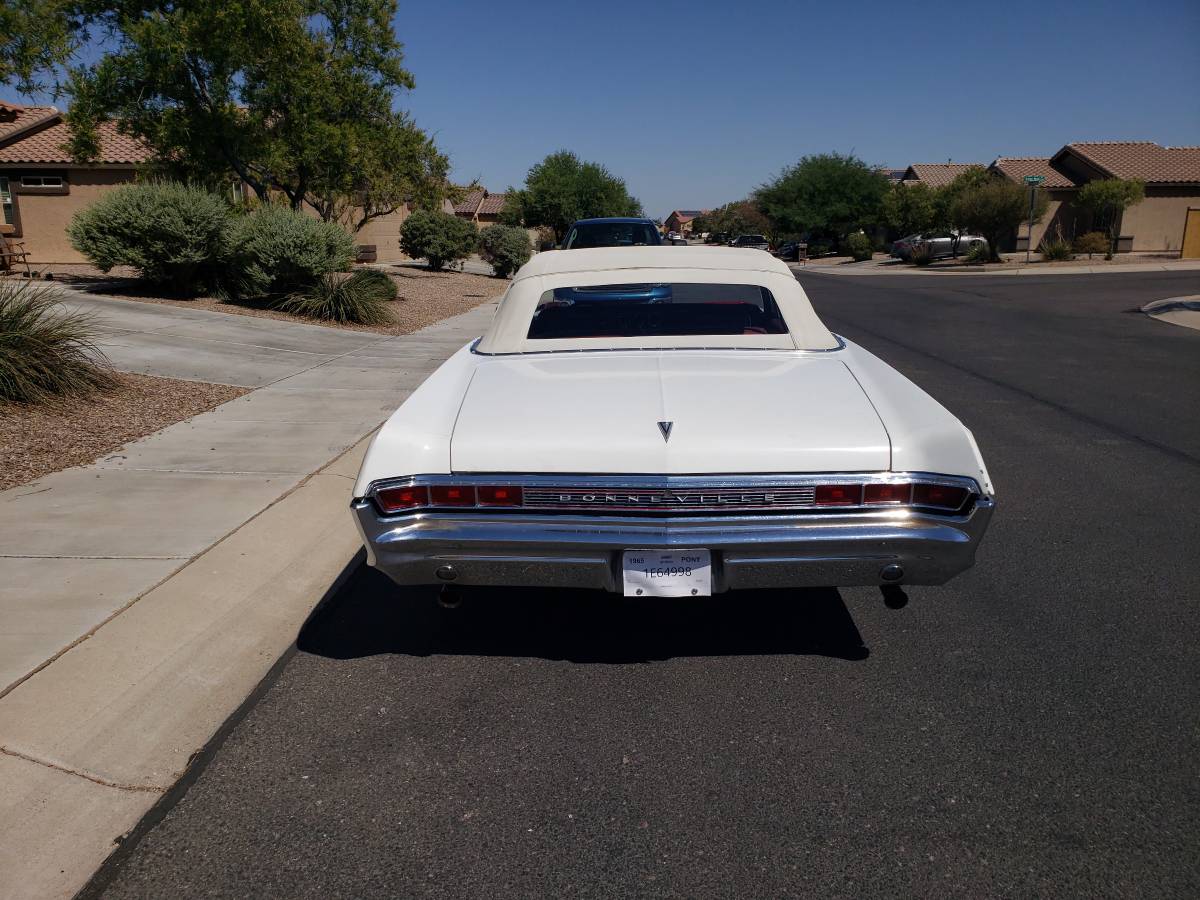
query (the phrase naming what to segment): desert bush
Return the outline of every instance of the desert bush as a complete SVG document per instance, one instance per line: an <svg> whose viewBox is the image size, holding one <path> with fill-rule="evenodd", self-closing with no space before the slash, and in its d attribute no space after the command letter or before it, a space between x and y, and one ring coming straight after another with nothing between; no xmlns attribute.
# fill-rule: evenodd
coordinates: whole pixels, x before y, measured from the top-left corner
<svg viewBox="0 0 1200 900"><path fill-rule="evenodd" d="M990 252L985 242L979 241L969 247L965 257L966 264L983 264L988 262L990 258Z"/></svg>
<svg viewBox="0 0 1200 900"><path fill-rule="evenodd" d="M932 250L928 243L922 242L914 245L910 253L909 260L916 266L922 267L927 266L933 261Z"/></svg>
<svg viewBox="0 0 1200 900"><path fill-rule="evenodd" d="M227 229L233 213L224 199L200 188L176 183L156 182L123 186L104 194L94 203L75 214L67 230L72 246L104 272L120 264L133 267L143 279L174 294L191 295L204 291L214 284L227 244Z"/></svg>
<svg viewBox="0 0 1200 900"><path fill-rule="evenodd" d="M523 228L495 224L483 229L479 236L480 254L484 260L491 264L497 277L506 278L528 261L532 254L532 248L527 231Z"/></svg>
<svg viewBox="0 0 1200 900"><path fill-rule="evenodd" d="M1058 261L1071 260L1073 256L1071 244L1060 236L1054 238L1043 240L1039 248L1040 253L1043 261Z"/></svg>
<svg viewBox="0 0 1200 900"><path fill-rule="evenodd" d="M33 403L56 397L79 397L113 386L115 379L104 358L92 344L92 322L86 314L68 311L57 305L61 296L55 288L26 281L0 278L0 400L16 403Z"/></svg>
<svg viewBox="0 0 1200 900"><path fill-rule="evenodd" d="M222 281L224 291L232 297L256 297L285 295L313 286L326 274L348 270L355 256L354 239L337 224L325 222L277 203L261 207L248 215L236 218L229 229L227 265Z"/></svg>
<svg viewBox="0 0 1200 900"><path fill-rule="evenodd" d="M405 221L401 228L400 245L404 253L414 259L427 259L430 270L439 271L449 263L454 263L467 258L478 246L478 233L474 224L465 219L440 211L416 210Z"/></svg>
<svg viewBox="0 0 1200 900"><path fill-rule="evenodd" d="M304 317L336 322L369 325L383 324L392 320L387 304L395 295L395 285L388 279L391 291L391 297L375 276L373 270L360 270L348 276L341 273L331 273L319 276L313 284L284 298L274 308Z"/></svg>
<svg viewBox="0 0 1200 900"><path fill-rule="evenodd" d="M362 268L355 271L353 277L358 278L358 283L375 293L384 301L395 301L398 296L398 290L396 282L384 272L378 269L370 268Z"/></svg>
<svg viewBox="0 0 1200 900"><path fill-rule="evenodd" d="M871 259L873 252L873 248L871 240L866 234L860 233L854 233L847 236L843 242L845 248L855 261L865 261Z"/></svg>
<svg viewBox="0 0 1200 900"><path fill-rule="evenodd" d="M1077 253L1087 253L1090 260L1095 253L1108 253L1110 249L1109 240L1104 233L1096 231L1087 233L1076 238L1073 249Z"/></svg>

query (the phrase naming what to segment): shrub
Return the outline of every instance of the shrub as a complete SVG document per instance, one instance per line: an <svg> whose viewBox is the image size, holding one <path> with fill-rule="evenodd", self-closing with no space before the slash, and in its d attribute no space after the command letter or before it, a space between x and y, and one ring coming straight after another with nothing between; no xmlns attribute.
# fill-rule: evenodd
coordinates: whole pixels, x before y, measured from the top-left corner
<svg viewBox="0 0 1200 900"><path fill-rule="evenodd" d="M393 320L386 303L395 297L395 285L388 279L391 291L390 297L375 276L384 274L361 269L348 277L340 273L324 274L302 291L291 294L276 305L277 309L309 318L345 323L372 325L384 324Z"/></svg>
<svg viewBox="0 0 1200 900"><path fill-rule="evenodd" d="M1087 253L1090 260L1095 253L1108 253L1110 249L1109 239L1103 232L1089 232L1076 238L1073 249L1077 253Z"/></svg>
<svg viewBox="0 0 1200 900"><path fill-rule="evenodd" d="M229 230L229 253L222 287L229 295L237 297L256 297L286 294L314 286L323 275L348 270L355 256L355 245L352 237L336 224L325 222L282 205L272 204L261 207L248 215L235 219Z"/></svg>
<svg viewBox="0 0 1200 900"><path fill-rule="evenodd" d="M915 265L921 267L928 266L933 261L932 250L931 246L926 242L921 242L914 245L910 253L909 259Z"/></svg>
<svg viewBox="0 0 1200 900"><path fill-rule="evenodd" d="M94 203L76 213L67 230L71 245L105 273L117 265L131 266L146 280L175 294L186 295L198 293L213 286L226 246L226 232L232 213L224 199L199 188L175 183L148 183L123 186L103 195Z"/></svg>
<svg viewBox="0 0 1200 900"><path fill-rule="evenodd" d="M985 242L981 241L977 241L969 247L965 260L967 264L983 264L988 262L990 258L990 252Z"/></svg>
<svg viewBox="0 0 1200 900"><path fill-rule="evenodd" d="M378 269L370 268L357 269L352 277L357 279L360 284L377 294L383 301L395 301L398 296L398 290L396 282L384 272Z"/></svg>
<svg viewBox="0 0 1200 900"><path fill-rule="evenodd" d="M528 234L523 228L495 224L483 229L479 236L480 253L483 259L491 264L497 277L506 278L531 258L532 250Z"/></svg>
<svg viewBox="0 0 1200 900"><path fill-rule="evenodd" d="M116 382L103 356L93 346L91 320L86 314L68 311L57 306L60 296L56 288L10 279L0 279L0 400L18 403L31 403L57 396L84 396L97 390L110 388Z"/></svg>
<svg viewBox="0 0 1200 900"><path fill-rule="evenodd" d="M476 249L478 242L478 233L475 226L465 219L440 211L415 210L401 226L400 245L404 253L414 259L427 259L430 270L439 271L448 263L457 262L466 258Z"/></svg>
<svg viewBox="0 0 1200 900"><path fill-rule="evenodd" d="M1060 236L1047 240L1043 240L1039 248L1040 253L1043 261L1061 261L1073 259L1071 244Z"/></svg>
<svg viewBox="0 0 1200 900"><path fill-rule="evenodd" d="M855 261L865 261L871 259L873 252L873 247L870 239L866 234L860 233L854 233L847 236L844 242L844 246Z"/></svg>

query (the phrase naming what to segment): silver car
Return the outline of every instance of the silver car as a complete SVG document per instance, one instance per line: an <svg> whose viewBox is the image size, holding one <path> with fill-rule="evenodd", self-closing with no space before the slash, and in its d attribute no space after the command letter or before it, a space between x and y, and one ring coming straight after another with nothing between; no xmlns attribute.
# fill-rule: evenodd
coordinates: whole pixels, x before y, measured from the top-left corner
<svg viewBox="0 0 1200 900"><path fill-rule="evenodd" d="M942 231L929 233L909 235L893 243L892 256L905 260L910 259L915 248L924 246L929 248L931 259L946 258L956 255L964 255L977 246L987 246L986 238L978 235L962 234L952 231ZM954 244L956 234L958 241L957 250Z"/></svg>

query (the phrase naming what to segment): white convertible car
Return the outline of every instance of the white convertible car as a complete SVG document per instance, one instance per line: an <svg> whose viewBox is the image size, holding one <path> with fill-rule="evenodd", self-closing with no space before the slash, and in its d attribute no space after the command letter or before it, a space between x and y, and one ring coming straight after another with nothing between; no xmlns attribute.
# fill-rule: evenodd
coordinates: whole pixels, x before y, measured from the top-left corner
<svg viewBox="0 0 1200 900"><path fill-rule="evenodd" d="M640 596L692 596L745 588L875 585L894 592L903 584L937 585L971 566L994 507L993 487L971 433L936 401L879 359L826 329L787 266L762 251L704 247L632 247L540 253L516 274L487 333L449 358L386 422L366 453L351 506L371 563L400 584L543 586L592 588Z"/></svg>

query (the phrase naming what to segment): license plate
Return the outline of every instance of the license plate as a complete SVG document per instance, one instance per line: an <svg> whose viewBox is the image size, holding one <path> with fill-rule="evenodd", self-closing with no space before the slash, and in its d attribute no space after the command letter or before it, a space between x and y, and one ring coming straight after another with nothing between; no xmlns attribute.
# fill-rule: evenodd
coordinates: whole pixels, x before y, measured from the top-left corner
<svg viewBox="0 0 1200 900"><path fill-rule="evenodd" d="M696 596L707 596L711 594L711 553L706 549L667 550L628 550L623 552L623 572L624 592L626 596L669 597Z"/></svg>

